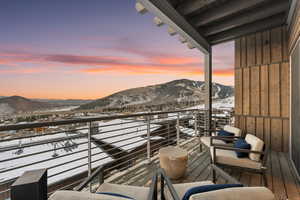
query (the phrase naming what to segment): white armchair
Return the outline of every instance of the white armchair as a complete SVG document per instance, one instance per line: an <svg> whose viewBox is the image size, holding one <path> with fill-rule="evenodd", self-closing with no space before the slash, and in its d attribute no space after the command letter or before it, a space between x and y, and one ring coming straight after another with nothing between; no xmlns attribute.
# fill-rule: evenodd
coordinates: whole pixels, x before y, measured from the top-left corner
<svg viewBox="0 0 300 200"><path fill-rule="evenodd" d="M237 168L247 170L252 172L261 174L263 177L265 185L267 186L266 172L267 166L266 168L266 163L268 151L267 147L263 141L257 137L251 134L247 134L245 138L246 142L251 145L251 150L235 148L230 146L219 145L213 142L213 144L211 147L211 152L212 163L216 165L223 165L229 167ZM240 158L238 157L236 152L241 152L248 153L249 156Z"/></svg>
<svg viewBox="0 0 300 200"><path fill-rule="evenodd" d="M226 199L231 200L241 200L239 199L248 200L258 199L261 200L274 200L275 198L274 194L266 187L249 187L246 186L242 187L234 187L205 192L193 194L189 197L189 200L207 200L211 199L216 200L222 200ZM201 186L214 185L214 182L210 181L205 181L189 183L172 184L170 180L162 170L161 173L161 189L162 187L161 194L161 199L171 200L172 199L176 200L180 200L184 197L186 192L191 188ZM212 163L211 167L214 172L231 184L240 184L238 181L229 175L224 171L213 164Z"/></svg>
<svg viewBox="0 0 300 200"><path fill-rule="evenodd" d="M215 139L213 140L214 144L225 145L226 145L226 142L224 140L236 138L240 138L242 133L241 129L228 125L225 125L223 128L223 130L234 134L234 136L224 137L219 137L219 139ZM201 145L203 144L210 149L212 140L211 136L203 136L200 138L201 144ZM216 133L213 133L212 135L213 137L217 137Z"/></svg>

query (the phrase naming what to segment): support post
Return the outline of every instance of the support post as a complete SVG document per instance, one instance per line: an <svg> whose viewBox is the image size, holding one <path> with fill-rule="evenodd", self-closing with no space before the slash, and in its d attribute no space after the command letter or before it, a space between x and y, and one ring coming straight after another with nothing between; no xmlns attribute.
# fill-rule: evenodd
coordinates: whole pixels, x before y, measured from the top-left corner
<svg viewBox="0 0 300 200"><path fill-rule="evenodd" d="M168 140L167 144L170 145L170 124L168 120L167 126L168 136Z"/></svg>
<svg viewBox="0 0 300 200"><path fill-rule="evenodd" d="M211 120L212 114L212 53L211 48L210 46L209 53L205 54L205 102L206 120L205 120L207 123L205 128L209 136L210 134L211 136L211 124L212 118Z"/></svg>
<svg viewBox="0 0 300 200"><path fill-rule="evenodd" d="M147 156L148 162L150 165L151 161L151 152L150 137L150 116L147 116Z"/></svg>
<svg viewBox="0 0 300 200"><path fill-rule="evenodd" d="M177 145L178 147L180 143L179 139L180 141L180 132L179 123L180 117L178 112L177 114L176 128L177 138Z"/></svg>
<svg viewBox="0 0 300 200"><path fill-rule="evenodd" d="M200 129L198 132L198 111L196 111L194 115L195 120L194 123L195 137L198 137L199 147L201 153L202 151L202 147L201 138Z"/></svg>
<svg viewBox="0 0 300 200"><path fill-rule="evenodd" d="M92 170L92 159L91 144L91 135L92 135L94 130L93 125L93 123L91 122L89 122L88 140L88 176L91 176ZM89 184L89 189L91 193L91 184Z"/></svg>

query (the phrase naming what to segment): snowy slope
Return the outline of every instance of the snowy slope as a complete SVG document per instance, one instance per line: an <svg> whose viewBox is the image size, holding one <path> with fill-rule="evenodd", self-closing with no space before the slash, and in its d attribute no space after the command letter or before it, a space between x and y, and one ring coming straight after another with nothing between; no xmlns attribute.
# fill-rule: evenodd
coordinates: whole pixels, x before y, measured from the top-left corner
<svg viewBox="0 0 300 200"><path fill-rule="evenodd" d="M64 138L72 136L73 134L60 133L58 134L41 136L4 142L0 142L0 148L16 146L19 147L21 142L21 147L15 150L0 152L0 160L3 161L3 160L15 158L14 160L2 162L0 168L0 182L16 178L26 171L35 169L48 168L48 175L50 184L83 172L87 170L87 154L88 156L87 148L88 150L87 138L69 139L60 142L44 144L36 146L22 148L22 146L36 142L41 142L46 140ZM102 140L128 152L132 151L135 148L146 143L147 139L141 136L147 135L147 124L139 121L117 119L106 122L98 122L100 134L92 136L95 138ZM96 167L113 160L110 156L105 153L98 147L92 143L92 161L95 161L92 166ZM152 131L160 128L160 125L151 124L150 129ZM88 129L78 130L78 133L87 133ZM42 152L50 150L51 151L36 155L31 155L38 152ZM21 168L10 171L4 172L4 170L12 169L17 167ZM159 137L153 137L152 140L162 139ZM54 175L66 170L71 170L57 175ZM57 157L52 156L57 153ZM30 155L29 157L23 157L27 155ZM73 168L80 166L79 168L73 169ZM82 127L79 129L86 128L88 127ZM35 162L45 161L40 163Z"/></svg>
<svg viewBox="0 0 300 200"><path fill-rule="evenodd" d="M93 137L102 141L108 143L121 149L129 152L133 150L133 149L146 143L147 142L147 138L143 138L147 133L147 124L141 121L133 121L129 120L115 119L117 120L113 120L106 122L98 122L99 130L99 134L93 136ZM161 127L160 125L152 124L150 124L150 130L153 131ZM86 130L82 130L81 133L86 133Z"/></svg>
<svg viewBox="0 0 300 200"><path fill-rule="evenodd" d="M78 174L87 170L87 153L86 149L88 148L86 138L78 138L80 139L67 140L60 142L56 144L46 144L30 147L22 148L23 152L17 153L19 149L9 151L1 152L0 155L1 161L3 160L15 158L14 160L8 161L1 163L0 172L0 182L18 177L26 171L35 169L48 168L48 175L50 178L48 181L50 184L58 181L64 178L70 177L76 174ZM27 139L15 140L7 142L0 142L1 148L8 146L19 145L20 140L23 145L28 144L34 142L57 138L63 138L67 137L67 133L54 134L56 135L38 137ZM112 160L108 155L103 152L92 143L92 154L97 154L92 157L93 161L104 159L93 163L93 167L99 166ZM10 171L1 173L4 170L12 169L19 166L21 168ZM70 169L70 171L54 176L54 174ZM50 150L51 151L36 155L30 155L38 152L42 152ZM55 145L57 149L63 147L65 148L54 151ZM72 169L72 168L82 165L82 166L76 169ZM56 151L57 157L52 157ZM21 166L30 164L30 166L21 167ZM28 155L32 156L22 158L22 157ZM38 163L35 162L45 161L46 162ZM35 163L37 164L31 165L32 163ZM63 166L59 166L63 164Z"/></svg>

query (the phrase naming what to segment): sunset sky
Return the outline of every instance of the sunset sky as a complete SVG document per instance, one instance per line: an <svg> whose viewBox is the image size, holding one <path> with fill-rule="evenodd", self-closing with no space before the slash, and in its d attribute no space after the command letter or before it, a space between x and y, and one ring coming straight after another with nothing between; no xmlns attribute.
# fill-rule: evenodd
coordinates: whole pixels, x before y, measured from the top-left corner
<svg viewBox="0 0 300 200"><path fill-rule="evenodd" d="M66 99L70 98L93 99L102 97L124 89L162 83L177 79L203 80L203 55L198 49L191 50L179 42L177 36L169 37L166 26L158 28L152 22L153 17L151 14L141 15L136 12L134 6L135 0L54 0L46 1L36 0L0 0L0 25L1 29L0 46L0 96L18 95L30 98L47 98ZM233 86L233 43L229 42L213 47L213 66L214 72L213 81Z"/></svg>

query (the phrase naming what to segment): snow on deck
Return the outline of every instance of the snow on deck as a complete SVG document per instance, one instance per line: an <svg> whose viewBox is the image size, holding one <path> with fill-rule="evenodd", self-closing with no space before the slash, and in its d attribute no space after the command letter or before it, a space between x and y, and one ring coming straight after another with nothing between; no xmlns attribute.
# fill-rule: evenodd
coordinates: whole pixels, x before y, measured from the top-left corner
<svg viewBox="0 0 300 200"><path fill-rule="evenodd" d="M27 147L9 151L0 152L0 160L15 158L19 158L14 160L3 162L1 162L0 171L21 167L21 168L6 172L0 173L0 182L16 178L23 174L25 171L44 168L48 168L48 176L50 176L48 183L50 184L86 171L88 169L87 165L88 161L87 157L88 153L87 148L88 150L87 138L80 138L76 139L67 139L61 142L44 144L31 147ZM22 145L32 143L32 142L43 141L56 138L64 138L70 136L70 134L62 133L58 134L15 140L4 142L0 142L0 147L2 148L8 146L19 145L20 140ZM92 157L92 161L97 161L92 164L93 168L113 160L99 148L92 144L92 154L97 154ZM40 154L33 155L23 158L19 157L22 156L49 150L51 151ZM66 170L71 170L52 177L51 176ZM47 160L47 161L31 165L33 163L37 162ZM63 149L54 150L56 145L56 149L64 147ZM27 164L30 166L20 167ZM56 153L56 157L52 156ZM75 168L80 165L82 167ZM73 161L77 159L81 160ZM84 143L86 144L79 144Z"/></svg>
<svg viewBox="0 0 300 200"><path fill-rule="evenodd" d="M187 128L182 126L179 126L179 128L181 132L186 134L190 136L195 136L195 130L191 128Z"/></svg>

